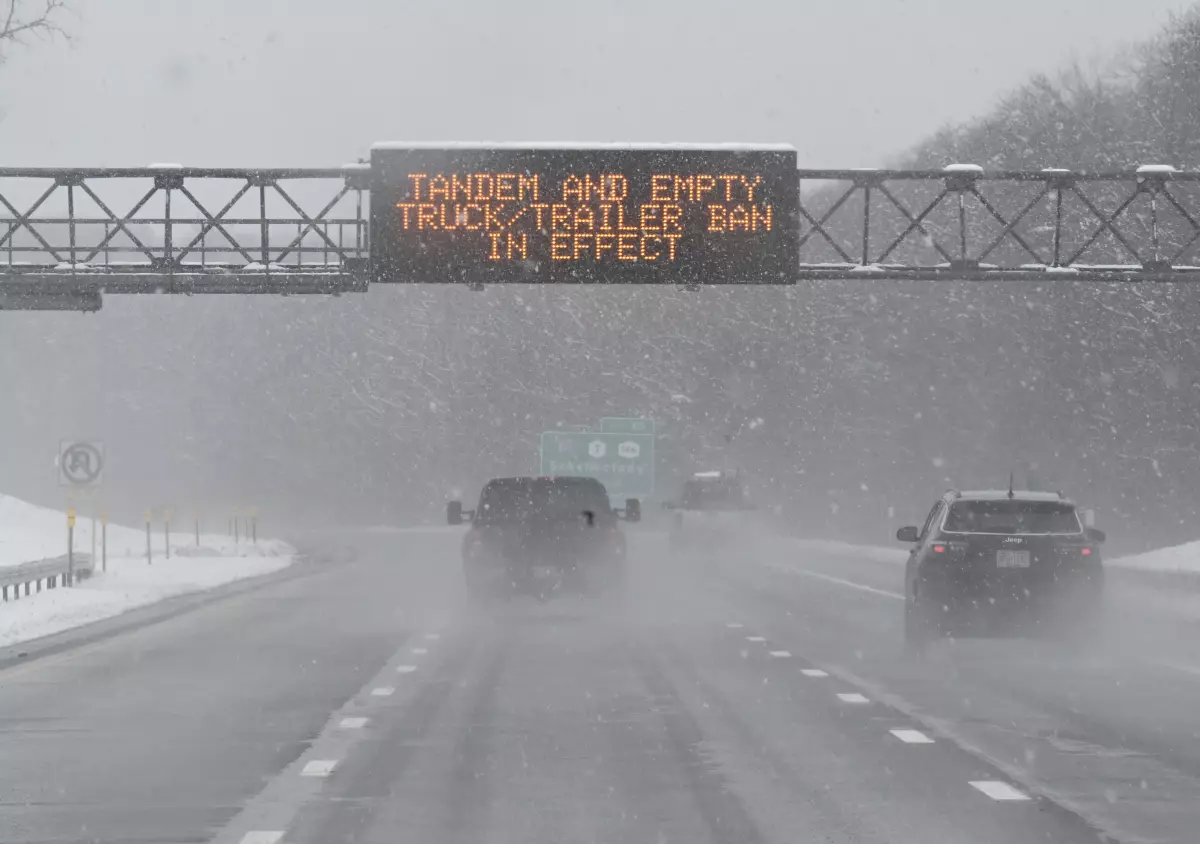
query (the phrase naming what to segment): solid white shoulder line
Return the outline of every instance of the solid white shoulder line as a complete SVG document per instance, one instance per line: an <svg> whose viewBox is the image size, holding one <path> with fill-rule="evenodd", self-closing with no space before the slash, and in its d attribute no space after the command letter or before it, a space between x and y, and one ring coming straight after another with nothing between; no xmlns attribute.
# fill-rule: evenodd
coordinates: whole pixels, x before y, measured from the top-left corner
<svg viewBox="0 0 1200 844"><path fill-rule="evenodd" d="M844 702L849 703L861 704L869 702L868 698L858 693L838 693L838 698Z"/></svg>

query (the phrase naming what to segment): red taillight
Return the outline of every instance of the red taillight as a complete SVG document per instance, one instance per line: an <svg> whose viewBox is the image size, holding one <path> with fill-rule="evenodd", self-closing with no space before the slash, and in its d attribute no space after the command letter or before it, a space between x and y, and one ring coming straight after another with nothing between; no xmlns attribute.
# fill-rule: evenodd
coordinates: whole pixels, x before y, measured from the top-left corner
<svg viewBox="0 0 1200 844"><path fill-rule="evenodd" d="M934 545L932 550L936 553L944 553L947 548L943 545Z"/></svg>
<svg viewBox="0 0 1200 844"><path fill-rule="evenodd" d="M1092 553L1092 549L1086 547L1081 549L1081 556L1090 556Z"/></svg>

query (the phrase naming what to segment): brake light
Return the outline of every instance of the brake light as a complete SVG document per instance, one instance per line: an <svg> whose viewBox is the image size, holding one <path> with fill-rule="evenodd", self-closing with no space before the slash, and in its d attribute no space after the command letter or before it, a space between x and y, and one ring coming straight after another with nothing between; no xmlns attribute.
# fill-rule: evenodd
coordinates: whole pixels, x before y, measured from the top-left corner
<svg viewBox="0 0 1200 844"><path fill-rule="evenodd" d="M936 553L944 553L947 548L943 545L934 545L932 550Z"/></svg>
<svg viewBox="0 0 1200 844"><path fill-rule="evenodd" d="M1092 549L1087 547L1081 548L1081 556L1090 556L1092 553Z"/></svg>

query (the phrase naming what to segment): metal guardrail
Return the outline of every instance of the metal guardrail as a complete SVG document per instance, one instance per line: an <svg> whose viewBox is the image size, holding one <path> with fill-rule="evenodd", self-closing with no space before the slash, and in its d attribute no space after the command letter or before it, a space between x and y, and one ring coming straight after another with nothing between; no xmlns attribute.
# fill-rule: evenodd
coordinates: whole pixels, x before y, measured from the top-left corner
<svg viewBox="0 0 1200 844"><path fill-rule="evenodd" d="M0 593L4 601L21 597L22 591L25 596L29 596L34 591L41 592L44 587L50 589L69 584L70 574L70 566L68 556L64 555L60 557L25 563L16 566L0 568ZM74 578L85 579L91 576L94 570L94 561L89 554L74 554Z"/></svg>

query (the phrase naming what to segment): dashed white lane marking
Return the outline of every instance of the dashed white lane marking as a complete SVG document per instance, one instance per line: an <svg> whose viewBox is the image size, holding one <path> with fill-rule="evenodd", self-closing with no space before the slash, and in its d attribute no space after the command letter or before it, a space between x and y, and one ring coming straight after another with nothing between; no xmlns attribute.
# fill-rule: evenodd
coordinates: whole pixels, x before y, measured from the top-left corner
<svg viewBox="0 0 1200 844"><path fill-rule="evenodd" d="M382 697L391 696L395 691L395 687L376 687L371 692L371 696Z"/></svg>
<svg viewBox="0 0 1200 844"><path fill-rule="evenodd" d="M265 830L249 831L241 838L241 844L277 844L283 837L285 831Z"/></svg>
<svg viewBox="0 0 1200 844"><path fill-rule="evenodd" d="M417 665L405 664L403 665L398 665L396 669L397 672L402 674L415 672L417 669Z"/></svg>
<svg viewBox="0 0 1200 844"><path fill-rule="evenodd" d="M727 629L741 629L745 626L742 623L731 622L726 624Z"/></svg>
<svg viewBox="0 0 1200 844"><path fill-rule="evenodd" d="M792 656L790 652L786 650L775 650L769 652L769 656L777 658L788 658Z"/></svg>
<svg viewBox="0 0 1200 844"><path fill-rule="evenodd" d="M337 764L337 760L313 760L305 764L301 772L301 776L316 777L325 777L330 775L333 771Z"/></svg>
<svg viewBox="0 0 1200 844"><path fill-rule="evenodd" d="M805 676L815 678L828 677L828 673L820 669L802 669L801 673Z"/></svg>
<svg viewBox="0 0 1200 844"><path fill-rule="evenodd" d="M840 700L846 703L861 704L869 703L868 698L858 693L839 693L837 696Z"/></svg>
<svg viewBox="0 0 1200 844"><path fill-rule="evenodd" d="M411 652L417 655L424 655L428 653L428 650L424 648L413 648Z"/></svg>
<svg viewBox="0 0 1200 844"><path fill-rule="evenodd" d="M970 785L994 800L1003 801L1023 801L1030 800L1029 796L1003 781L969 781Z"/></svg>
<svg viewBox="0 0 1200 844"><path fill-rule="evenodd" d="M764 637L758 636L747 636L745 640L752 642L756 642L760 643L766 641Z"/></svg>
<svg viewBox="0 0 1200 844"><path fill-rule="evenodd" d="M339 723L339 728L344 729L362 729L368 723L369 719L365 717L345 717Z"/></svg>
<svg viewBox="0 0 1200 844"><path fill-rule="evenodd" d="M797 567L789 567L781 570L788 572L792 572L817 579L844 586L865 592L901 601L905 600L905 596L902 594L869 586L859 583Z"/></svg>
<svg viewBox="0 0 1200 844"><path fill-rule="evenodd" d="M915 744L929 744L934 743L934 740L918 730L908 729L894 729L889 732L904 743Z"/></svg>
<svg viewBox="0 0 1200 844"><path fill-rule="evenodd" d="M440 634L436 633L426 633L423 638L429 641L435 641L440 638Z"/></svg>

